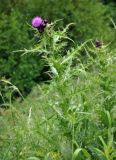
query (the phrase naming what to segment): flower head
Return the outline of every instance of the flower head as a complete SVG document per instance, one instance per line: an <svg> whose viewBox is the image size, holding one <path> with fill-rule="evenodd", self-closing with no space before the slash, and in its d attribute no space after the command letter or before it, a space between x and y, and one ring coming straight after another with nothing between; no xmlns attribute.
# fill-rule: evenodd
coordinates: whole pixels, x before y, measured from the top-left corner
<svg viewBox="0 0 116 160"><path fill-rule="evenodd" d="M32 26L35 28L37 28L41 26L43 22L42 18L37 16L33 18L32 21Z"/></svg>
<svg viewBox="0 0 116 160"><path fill-rule="evenodd" d="M35 29L36 27L41 34L44 30L44 29L46 26L48 22L45 18L45 20L40 17L37 16L33 18L32 21L32 25Z"/></svg>

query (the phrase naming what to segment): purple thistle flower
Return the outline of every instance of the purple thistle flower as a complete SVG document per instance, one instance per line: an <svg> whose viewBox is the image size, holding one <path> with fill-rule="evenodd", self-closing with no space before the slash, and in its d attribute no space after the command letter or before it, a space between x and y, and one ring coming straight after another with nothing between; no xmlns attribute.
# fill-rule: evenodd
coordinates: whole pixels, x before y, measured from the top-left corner
<svg viewBox="0 0 116 160"><path fill-rule="evenodd" d="M32 20L32 25L35 29L36 28L40 27L43 23L43 21L41 17L36 16L36 18L35 16Z"/></svg>
<svg viewBox="0 0 116 160"><path fill-rule="evenodd" d="M44 29L46 26L48 22L47 20L44 20L40 17L37 16L33 18L32 21L32 25L35 29L36 27L41 34L44 30Z"/></svg>

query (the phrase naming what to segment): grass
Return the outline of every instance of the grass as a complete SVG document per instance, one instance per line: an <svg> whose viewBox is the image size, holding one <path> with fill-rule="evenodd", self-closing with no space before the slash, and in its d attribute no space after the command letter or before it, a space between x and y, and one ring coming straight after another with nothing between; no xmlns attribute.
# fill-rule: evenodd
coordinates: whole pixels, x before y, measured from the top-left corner
<svg viewBox="0 0 116 160"><path fill-rule="evenodd" d="M115 50L111 51L109 46L102 45L100 48L96 48L93 42L90 40L81 45L76 45L73 47L68 47L71 42L67 35L68 26L61 31L54 31L54 24L47 26L45 33L41 36L41 40L35 47L30 50L24 50L24 57L27 54L41 54L42 57L49 69L47 73L52 78L47 83L36 86L28 97L21 102L19 98L16 102L12 102L12 91L9 95L9 109L1 109L0 122L0 159L3 160L76 160L115 160L116 156L115 146L116 147L116 124L115 87L116 74L115 73ZM2 82L13 91L18 91L16 87L4 80ZM8 105L5 102L4 105Z"/></svg>

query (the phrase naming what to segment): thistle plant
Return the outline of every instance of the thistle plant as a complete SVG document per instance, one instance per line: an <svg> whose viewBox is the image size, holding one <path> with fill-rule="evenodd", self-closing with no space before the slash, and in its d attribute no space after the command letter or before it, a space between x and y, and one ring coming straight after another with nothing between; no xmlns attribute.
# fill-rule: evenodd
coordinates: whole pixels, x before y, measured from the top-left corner
<svg viewBox="0 0 116 160"><path fill-rule="evenodd" d="M46 84L38 85L36 89L36 96L31 96L24 101L20 106L26 106L25 109L17 109L20 114L21 119L16 118L17 125L13 127L14 135L12 142L8 139L6 141L11 143L6 145L10 149L2 153L5 160L15 159L15 155L18 159L37 160L41 159L42 160L86 160L84 159L93 160L113 160L116 158L115 149L115 127L116 118L112 113L115 109L115 74L114 70L115 62L115 53L109 50L107 45L89 40L80 45L74 43L67 35L70 24L61 30L55 30L56 22L46 25L43 32L38 31L38 28L34 27L35 35L39 37L39 41L33 48L22 50L24 56L35 54L40 55L48 69L46 72L50 78ZM74 47L69 47L71 42ZM2 147L2 151L4 151L5 147ZM10 135L13 133L10 130Z"/></svg>

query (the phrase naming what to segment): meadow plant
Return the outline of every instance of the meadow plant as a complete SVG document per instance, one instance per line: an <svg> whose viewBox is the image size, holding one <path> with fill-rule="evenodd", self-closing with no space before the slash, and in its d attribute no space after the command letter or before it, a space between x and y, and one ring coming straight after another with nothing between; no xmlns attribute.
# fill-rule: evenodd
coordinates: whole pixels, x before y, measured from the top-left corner
<svg viewBox="0 0 116 160"><path fill-rule="evenodd" d="M30 23L33 17L39 14L42 18L40 18L40 23L44 23L38 28L40 33L44 31L46 26L46 22L45 17L50 21L48 22L54 21L54 19L62 19L62 21L59 21L55 27L61 29L65 26L71 22L75 22L75 25L71 26L68 34L76 43L80 44L85 41L89 39L99 40L103 39L105 43L112 42L111 48L115 48L115 42L116 38L115 29L115 25L113 25L112 20L115 22L115 5L105 5L103 2L106 0L93 0L95 1L89 0L84 1L82 0L61 0L63 1L55 0L17 0L19 1L13 0L6 0L4 1L0 1L0 77L4 77L18 87L24 96L27 96L35 85L44 81L48 78L43 73L46 69L45 65L41 60L41 56L37 55L32 55L31 58L27 55L28 56L21 56L20 52L13 52L13 51L25 48L31 48L39 40L38 36L33 37L33 33L31 29L27 27L27 23ZM0 84L0 91L5 92L3 87ZM4 102L0 97L0 103ZM71 46L73 43L69 43L68 47ZM7 97L4 93L2 94Z"/></svg>
<svg viewBox="0 0 116 160"><path fill-rule="evenodd" d="M49 75L50 79L46 84L38 85L30 95L21 103L13 103L11 108L1 114L1 132L0 139L1 139L0 146L0 160L26 160L86 160L84 159L93 160L115 160L116 156L116 152L115 150L116 144L115 140L116 128L115 123L116 125L115 88L115 78L116 76L114 71L115 63L115 52L108 49L110 48L99 41L96 42L89 40L80 45L76 44L70 48L70 43L75 43L67 36L68 28L74 24L70 24L61 30L55 30L54 27L56 22L46 25L44 32L40 33L36 27L34 28L36 37L37 35L40 40L34 47L29 50L27 49L23 50L23 56L35 54L40 55L48 68L47 74ZM13 117L11 116L11 112L13 112Z"/></svg>

